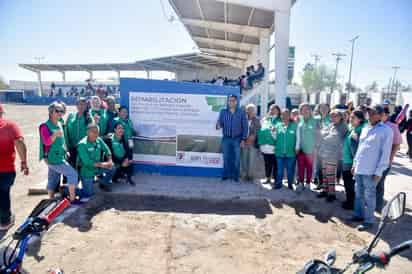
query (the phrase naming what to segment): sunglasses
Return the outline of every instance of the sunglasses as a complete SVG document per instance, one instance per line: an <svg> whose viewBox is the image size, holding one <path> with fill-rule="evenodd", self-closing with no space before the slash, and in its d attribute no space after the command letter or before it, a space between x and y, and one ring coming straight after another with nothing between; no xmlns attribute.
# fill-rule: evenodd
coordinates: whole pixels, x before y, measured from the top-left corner
<svg viewBox="0 0 412 274"><path fill-rule="evenodd" d="M55 112L58 113L64 114L64 110L57 110L56 108Z"/></svg>

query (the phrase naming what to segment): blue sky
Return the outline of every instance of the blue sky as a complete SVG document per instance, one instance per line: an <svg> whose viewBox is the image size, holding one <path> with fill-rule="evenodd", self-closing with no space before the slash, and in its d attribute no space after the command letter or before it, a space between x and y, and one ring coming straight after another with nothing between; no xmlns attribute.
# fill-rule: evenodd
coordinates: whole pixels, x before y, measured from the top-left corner
<svg viewBox="0 0 412 274"><path fill-rule="evenodd" d="M47 63L84 63L129 62L141 59L191 52L195 46L183 26L176 22L172 24L166 21L161 11L160 1L106 0L74 0L68 1L44 0L40 1L28 0L0 0L0 42L1 46L0 65L0 73L5 79L36 80L36 75L20 68L16 64L34 62L34 56L44 56ZM362 87L376 79L381 85L386 85L393 72L391 68L394 64L402 66L397 78L412 85L412 0L344 0L298 0L292 10L291 25L291 45L296 46L296 78L298 78L304 64L312 60L311 54L316 53L322 55L321 62L333 66L335 61L330 53L338 51L347 54L339 68L341 82L348 78L350 47L349 39L356 35L361 35L356 45L353 73L353 82ZM88 76L84 73L67 73L67 80L83 80ZM48 73L43 76L47 80L60 80L61 76L57 73ZM98 77L116 76L113 74L101 74L94 74ZM166 0L162 0L166 3L167 13L172 12Z"/></svg>

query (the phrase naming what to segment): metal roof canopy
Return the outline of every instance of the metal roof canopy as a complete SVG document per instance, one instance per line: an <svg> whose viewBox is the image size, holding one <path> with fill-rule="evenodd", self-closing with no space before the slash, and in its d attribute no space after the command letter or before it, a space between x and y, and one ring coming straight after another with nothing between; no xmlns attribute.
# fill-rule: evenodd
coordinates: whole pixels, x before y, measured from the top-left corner
<svg viewBox="0 0 412 274"><path fill-rule="evenodd" d="M263 33L270 34L273 30L274 16L274 12L270 10L262 9L239 4L234 4L224 0L168 0L201 52L214 54L220 57L227 57L234 58L244 63L251 53L254 46L259 45L259 38Z"/></svg>
<svg viewBox="0 0 412 274"><path fill-rule="evenodd" d="M68 71L85 71L89 72L94 71L168 71L175 72L181 70L206 69L227 68L238 68L242 66L238 59L231 57L219 58L218 55L211 53L191 53L189 54L185 54L137 61L133 63L113 63L91 64L19 64L20 67L34 72L51 71L65 72Z"/></svg>

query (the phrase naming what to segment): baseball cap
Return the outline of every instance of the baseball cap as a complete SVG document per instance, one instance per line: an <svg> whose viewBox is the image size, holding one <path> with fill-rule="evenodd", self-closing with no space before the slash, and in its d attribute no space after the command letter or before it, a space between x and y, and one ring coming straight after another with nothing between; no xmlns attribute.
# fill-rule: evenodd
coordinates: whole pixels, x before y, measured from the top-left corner
<svg viewBox="0 0 412 274"><path fill-rule="evenodd" d="M376 105L375 105L367 110L370 111L374 111L378 114L383 114L385 112L385 108L382 105L378 104Z"/></svg>
<svg viewBox="0 0 412 274"><path fill-rule="evenodd" d="M383 105L390 105L391 103L392 102L388 99L386 99L383 101Z"/></svg>

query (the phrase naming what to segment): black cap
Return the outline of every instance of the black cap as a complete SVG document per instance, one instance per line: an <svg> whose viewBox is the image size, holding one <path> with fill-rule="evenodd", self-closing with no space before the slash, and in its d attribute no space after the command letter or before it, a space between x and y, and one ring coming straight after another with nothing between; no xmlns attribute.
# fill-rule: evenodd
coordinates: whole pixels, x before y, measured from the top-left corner
<svg viewBox="0 0 412 274"><path fill-rule="evenodd" d="M382 105L378 104L376 105L372 106L374 107L369 108L369 111L371 111L371 110L376 112L378 114L383 114L385 112L385 108Z"/></svg>

